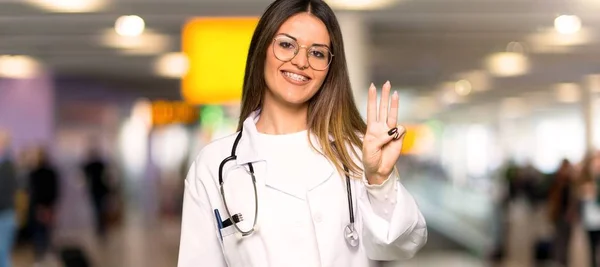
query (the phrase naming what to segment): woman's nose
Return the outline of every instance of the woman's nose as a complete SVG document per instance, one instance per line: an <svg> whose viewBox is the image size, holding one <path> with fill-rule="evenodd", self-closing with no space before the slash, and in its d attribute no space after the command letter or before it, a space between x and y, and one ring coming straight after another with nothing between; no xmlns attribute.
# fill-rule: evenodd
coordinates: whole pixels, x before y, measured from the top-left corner
<svg viewBox="0 0 600 267"><path fill-rule="evenodd" d="M307 69L309 66L307 55L302 50L297 53L297 55L291 60L292 64L302 70Z"/></svg>

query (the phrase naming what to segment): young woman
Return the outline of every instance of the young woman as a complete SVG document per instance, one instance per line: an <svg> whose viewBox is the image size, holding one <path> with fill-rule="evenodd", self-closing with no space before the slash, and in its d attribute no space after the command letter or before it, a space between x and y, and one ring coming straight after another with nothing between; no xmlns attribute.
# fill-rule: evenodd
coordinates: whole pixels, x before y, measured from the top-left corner
<svg viewBox="0 0 600 267"><path fill-rule="evenodd" d="M376 261L387 261L411 258L426 242L427 232L425 221L413 198L400 183L398 173L393 170L401 151L404 128L397 126L398 96L395 92L390 98L390 82L383 85L381 101L378 108L375 86L369 87L367 123L362 120L354 102L347 69L340 27L332 10L322 0L277 0L269 6L261 18L251 41L244 80L242 109L237 133L207 145L193 163L186 179L181 240L178 267L205 266L287 266L370 266Z"/></svg>

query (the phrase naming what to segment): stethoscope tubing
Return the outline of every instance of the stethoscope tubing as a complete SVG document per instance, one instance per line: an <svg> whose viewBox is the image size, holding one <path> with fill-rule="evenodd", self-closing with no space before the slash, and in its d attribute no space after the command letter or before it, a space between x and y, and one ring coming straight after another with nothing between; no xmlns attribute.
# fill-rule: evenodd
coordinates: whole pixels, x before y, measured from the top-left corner
<svg viewBox="0 0 600 267"><path fill-rule="evenodd" d="M220 191L223 203L228 215L231 219L231 213L225 197L224 187L223 172L224 167L227 162L238 159L235 153L242 134L243 129L237 136L232 147L231 155L224 159L219 166L219 179ZM253 227L248 231L244 231L237 226L237 223L232 223L238 232L245 236L251 235L255 231L258 215L258 195L254 170L252 163L248 163L248 171L252 178L255 202L255 209ZM355 223L351 183L347 166L343 166L345 171L347 198L349 210L349 218L350 222L347 226L352 233L355 233L354 223ZM346 240L351 244L356 243L357 239L351 240Z"/></svg>

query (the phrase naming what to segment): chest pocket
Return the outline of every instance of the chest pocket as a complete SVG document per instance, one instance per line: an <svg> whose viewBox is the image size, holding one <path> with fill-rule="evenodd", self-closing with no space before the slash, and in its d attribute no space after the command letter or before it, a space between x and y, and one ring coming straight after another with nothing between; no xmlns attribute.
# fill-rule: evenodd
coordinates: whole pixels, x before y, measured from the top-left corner
<svg viewBox="0 0 600 267"><path fill-rule="evenodd" d="M242 237L233 226L231 226L221 230L221 234L223 239L222 242L223 253L229 267L267 267L268 263L265 251L264 243L258 231L249 236Z"/></svg>

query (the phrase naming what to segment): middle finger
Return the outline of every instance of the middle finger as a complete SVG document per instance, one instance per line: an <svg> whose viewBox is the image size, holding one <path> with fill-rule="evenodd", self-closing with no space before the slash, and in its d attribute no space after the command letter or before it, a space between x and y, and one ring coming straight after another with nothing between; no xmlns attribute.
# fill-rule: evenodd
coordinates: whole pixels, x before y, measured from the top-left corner
<svg viewBox="0 0 600 267"><path fill-rule="evenodd" d="M380 104L379 108L378 121L383 122L387 121L388 103L389 101L390 83L388 80L383 86L381 95Z"/></svg>

